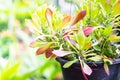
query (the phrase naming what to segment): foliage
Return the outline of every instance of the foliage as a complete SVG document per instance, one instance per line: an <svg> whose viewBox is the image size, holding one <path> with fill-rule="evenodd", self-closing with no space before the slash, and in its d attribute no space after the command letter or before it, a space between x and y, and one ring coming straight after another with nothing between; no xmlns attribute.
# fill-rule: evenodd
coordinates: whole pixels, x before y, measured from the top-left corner
<svg viewBox="0 0 120 80"><path fill-rule="evenodd" d="M36 55L32 54L34 52L28 48L28 46L25 47L25 44L28 44L29 43L31 39L25 32L21 31L19 31L19 33L16 33L16 31L10 31L10 30L8 31L3 31L0 35L1 36L0 39L1 40L0 43L0 52L1 50L0 57L0 73L4 75L0 77L4 78L1 80L13 80L14 77L15 79L16 80L20 80L37 79L43 79L43 77L50 80L54 79L57 74L60 73L60 69L58 64L53 61L49 62L49 60L45 59L44 56L41 56L37 57ZM16 66L17 70L18 71L14 72L11 66L14 66L17 61L21 61L22 64L18 64L20 65L17 67ZM8 67L5 67L6 63L3 61L1 60L4 59L5 61L9 61L11 64L10 63ZM6 76L7 73L10 73L11 75L8 75ZM13 74L12 75L10 71L11 69ZM19 39L19 40L16 38L17 36ZM56 71L56 67L58 68ZM8 69L9 67L10 69L9 71ZM38 62L41 61L43 62ZM24 40L24 44L23 43ZM5 70L5 74L4 72ZM18 29L17 31L18 32ZM50 74L52 75L49 75ZM11 77L12 76L12 79ZM7 78L9 79L6 79Z"/></svg>
<svg viewBox="0 0 120 80"><path fill-rule="evenodd" d="M53 80L60 71L59 65L54 61L48 62L50 60L45 59L44 56L45 55L37 57L33 52L35 50L31 50L28 45L31 40L32 37L31 34L26 26L24 22L25 18L30 18L31 13L36 6L41 5L47 0L42 1L38 0L10 0L8 1L0 0L0 36L0 80L30 80L30 79L37 80L42 79ZM9 66L2 66L6 64L2 59L11 63L10 65L8 62ZM17 65L16 69L14 71L13 67L15 66ZM19 61L22 63L17 63ZM9 72L9 75L5 75L8 74ZM39 3L36 2L40 1L39 2ZM58 68L57 70L55 69ZM12 73L11 71L12 69ZM41 61L43 62L40 62ZM16 63L18 64L15 64ZM2 76L1 75L2 73ZM2 79L1 78L2 77Z"/></svg>
<svg viewBox="0 0 120 80"><path fill-rule="evenodd" d="M1 74L0 79L3 80L22 80L20 79L25 80L26 80L30 77L32 76L30 75L33 75L35 71L35 70L22 75L18 75L18 70L20 66L20 62L17 63L13 65L11 67L9 63L8 63L5 68L4 68L0 74Z"/></svg>
<svg viewBox="0 0 120 80"><path fill-rule="evenodd" d="M78 12L78 14L73 17L73 16L68 15L64 15L58 12L49 8L43 8L38 11L38 9L32 16L32 20L26 20L26 21L32 30L32 32L36 35L36 39L35 40L31 42L30 46L32 47L36 47L39 49L36 51L36 55L45 53L46 57L49 58L53 58L57 56L62 57L71 61L65 64L64 67L68 67L69 66L73 63L77 61L79 61L83 72L84 74L91 75L92 71L90 67L85 63L88 62L104 62L104 67L107 74L109 75L109 73L108 64L112 64L112 63L115 59L120 57L119 50L119 44L117 44L115 43L120 41L120 37L115 33L113 32L115 31L114 28L115 23L113 21L113 17L114 17L119 14L120 9L119 6L120 1L119 0L113 3L112 5L112 1L104 0L107 2L104 2L100 0L92 0L91 2L90 0L90 5L92 6L96 6L98 7L89 8L90 6L86 5L87 3L81 7L82 9L82 11ZM79 23L77 22L82 21Z"/></svg>

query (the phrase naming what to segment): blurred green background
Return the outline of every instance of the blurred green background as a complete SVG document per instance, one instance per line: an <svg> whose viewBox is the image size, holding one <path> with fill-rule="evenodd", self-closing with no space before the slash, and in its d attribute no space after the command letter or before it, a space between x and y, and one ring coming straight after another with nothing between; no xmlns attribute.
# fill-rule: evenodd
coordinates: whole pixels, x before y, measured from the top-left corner
<svg viewBox="0 0 120 80"><path fill-rule="evenodd" d="M29 47L29 43L33 40L31 33L25 23L25 19L27 19L31 18L31 15L38 6L41 6L46 4L49 5L55 6L59 9L60 8L56 6L58 5L57 0L0 0L0 80L62 80L61 70L60 69L60 65L54 60L49 61L49 60L45 58L45 55L36 56L35 53L35 49Z"/></svg>

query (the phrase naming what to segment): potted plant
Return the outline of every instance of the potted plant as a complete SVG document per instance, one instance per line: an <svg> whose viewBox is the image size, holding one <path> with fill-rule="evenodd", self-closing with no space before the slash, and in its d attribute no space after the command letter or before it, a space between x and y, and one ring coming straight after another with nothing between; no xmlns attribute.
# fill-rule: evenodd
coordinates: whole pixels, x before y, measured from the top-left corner
<svg viewBox="0 0 120 80"><path fill-rule="evenodd" d="M34 41L31 42L30 46L33 47L38 47L37 51L36 52L37 55L41 54L45 54L47 58L56 58L60 63L62 68L64 80L90 80L119 80L120 78L120 58L119 60L120 55L119 44L115 43L120 41L120 37L115 33L114 25L111 21L111 19L106 19L107 23L103 24L100 24L96 26L89 25L83 24L85 21L84 20L84 19L86 15L86 10L83 10L77 13L77 15L73 17L69 15L65 15L63 16L56 11L52 11L50 8L42 9L41 8L35 12L32 16L32 20L26 20L32 29L34 34L37 36ZM78 23L82 20L84 22L82 23Z"/></svg>

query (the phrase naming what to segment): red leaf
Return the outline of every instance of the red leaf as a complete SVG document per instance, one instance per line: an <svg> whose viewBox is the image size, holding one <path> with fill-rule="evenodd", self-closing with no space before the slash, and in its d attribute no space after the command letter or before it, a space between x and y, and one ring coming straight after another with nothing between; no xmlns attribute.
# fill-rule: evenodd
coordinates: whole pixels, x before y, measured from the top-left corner
<svg viewBox="0 0 120 80"><path fill-rule="evenodd" d="M50 57L50 59L53 59L57 57L55 54L52 54Z"/></svg>
<svg viewBox="0 0 120 80"><path fill-rule="evenodd" d="M39 55L44 53L47 49L46 47L42 47L38 49L37 48L36 54Z"/></svg>
<svg viewBox="0 0 120 80"><path fill-rule="evenodd" d="M86 36L90 35L93 31L99 28L103 28L103 26L99 26L93 27L94 26L90 26L83 28L83 31Z"/></svg>
<svg viewBox="0 0 120 80"><path fill-rule="evenodd" d="M105 71L107 74L108 75L110 75L110 70L109 72L108 64L106 63L104 63L104 67Z"/></svg>
<svg viewBox="0 0 120 80"><path fill-rule="evenodd" d="M70 22L71 18L71 16L67 15L69 16L64 17L64 18L60 24L59 26L60 30L66 23Z"/></svg>
<svg viewBox="0 0 120 80"><path fill-rule="evenodd" d="M49 8L47 8L46 11L46 15L48 15L52 16L53 13L51 9Z"/></svg>
<svg viewBox="0 0 120 80"><path fill-rule="evenodd" d="M48 48L46 51L46 58L49 58L52 54L53 49L52 48Z"/></svg>
<svg viewBox="0 0 120 80"><path fill-rule="evenodd" d="M86 36L90 35L94 30L94 27L90 26L83 28L83 31Z"/></svg>
<svg viewBox="0 0 120 80"><path fill-rule="evenodd" d="M65 56L69 54L71 54L71 52L67 51L55 50L51 52L57 56L61 57Z"/></svg>
<svg viewBox="0 0 120 80"><path fill-rule="evenodd" d="M49 8L47 8L45 14L46 12L46 18L49 26L52 26L52 17L53 13L51 9Z"/></svg>
<svg viewBox="0 0 120 80"><path fill-rule="evenodd" d="M37 50L36 53L37 55L42 54L48 49L50 48L50 46L54 43L46 43L48 44L44 45Z"/></svg>
<svg viewBox="0 0 120 80"><path fill-rule="evenodd" d="M72 23L71 26L75 25L75 24L85 17L86 13L86 10L82 10L82 11L78 13L75 17L75 18Z"/></svg>

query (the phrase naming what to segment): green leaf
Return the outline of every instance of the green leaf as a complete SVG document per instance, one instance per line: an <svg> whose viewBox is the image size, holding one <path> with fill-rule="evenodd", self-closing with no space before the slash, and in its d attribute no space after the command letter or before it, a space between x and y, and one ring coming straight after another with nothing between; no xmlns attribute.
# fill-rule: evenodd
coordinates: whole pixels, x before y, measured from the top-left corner
<svg viewBox="0 0 120 80"><path fill-rule="evenodd" d="M107 15L108 16L109 13L111 13L112 10L112 6L113 6L113 1L115 1L115 0L112 1L112 0L102 0L98 2L101 4L102 7L104 8L101 8L103 10L104 9L105 12L106 12L105 15ZM102 12L103 12L103 11Z"/></svg>
<svg viewBox="0 0 120 80"><path fill-rule="evenodd" d="M82 50L87 50L92 47L91 37L86 37L83 45Z"/></svg>
<svg viewBox="0 0 120 80"><path fill-rule="evenodd" d="M85 38L86 38L81 28L78 33L75 34L75 38L79 46L78 50L79 49L82 49L84 45Z"/></svg>
<svg viewBox="0 0 120 80"><path fill-rule="evenodd" d="M107 15L105 10L102 4L100 2L99 5L101 9L103 16L106 17L106 15Z"/></svg>
<svg viewBox="0 0 120 80"><path fill-rule="evenodd" d="M71 18L72 17L68 15L64 17L59 26L60 31L62 28L63 26L64 28L64 25L68 23L69 21L70 23Z"/></svg>
<svg viewBox="0 0 120 80"><path fill-rule="evenodd" d="M118 0L113 9L113 11L112 15L116 15L120 13L120 0Z"/></svg>
<svg viewBox="0 0 120 80"><path fill-rule="evenodd" d="M110 75L109 66L107 65L112 64L112 61L108 59L103 59L104 63L104 67L105 71L107 74L108 75Z"/></svg>
<svg viewBox="0 0 120 80"><path fill-rule="evenodd" d="M70 67L72 64L78 61L78 59L76 59L72 61L67 61L69 62L65 63L63 67L66 68Z"/></svg>
<svg viewBox="0 0 120 80"><path fill-rule="evenodd" d="M108 39L109 40L113 41L114 42L120 42L120 37L115 35L110 35Z"/></svg>
<svg viewBox="0 0 120 80"><path fill-rule="evenodd" d="M34 41L32 41L29 46L33 48L38 47L39 47L45 44L44 42Z"/></svg>
<svg viewBox="0 0 120 80"><path fill-rule="evenodd" d="M21 63L19 62L10 67L8 66L8 68L5 68L5 70L3 70L2 74L1 74L1 78L2 80L11 80L13 77L15 77L16 74L17 74L19 67ZM9 65L9 64L8 64ZM6 76L7 75L7 76Z"/></svg>
<svg viewBox="0 0 120 80"><path fill-rule="evenodd" d="M112 61L109 59L104 59L104 63L105 62L109 64L112 64Z"/></svg>
<svg viewBox="0 0 120 80"><path fill-rule="evenodd" d="M112 27L106 27L103 33L104 36L107 36L111 34L112 32Z"/></svg>
<svg viewBox="0 0 120 80"><path fill-rule="evenodd" d="M17 76L15 77L20 80L25 80L29 78L34 74L35 74L35 73L38 69L38 68L32 71L30 71L24 74Z"/></svg>
<svg viewBox="0 0 120 80"><path fill-rule="evenodd" d="M97 62L100 61L101 61L101 57L97 56L92 57L88 58L88 60Z"/></svg>
<svg viewBox="0 0 120 80"><path fill-rule="evenodd" d="M100 46L96 45L92 47L97 51L101 51L101 50Z"/></svg>

